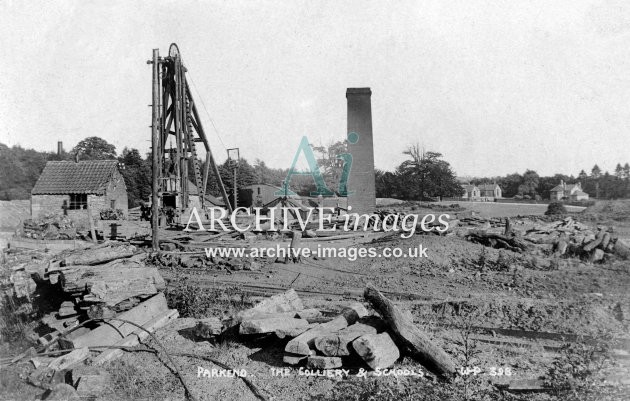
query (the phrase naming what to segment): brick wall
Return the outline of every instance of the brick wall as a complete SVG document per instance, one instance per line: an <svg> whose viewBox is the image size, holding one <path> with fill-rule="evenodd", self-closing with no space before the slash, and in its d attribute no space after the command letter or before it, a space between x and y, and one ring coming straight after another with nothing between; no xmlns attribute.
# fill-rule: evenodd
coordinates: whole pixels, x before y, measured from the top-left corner
<svg viewBox="0 0 630 401"><path fill-rule="evenodd" d="M53 213L59 214L63 214L63 210L64 200L68 205L70 201L69 195L31 195L31 215L33 218L37 218L46 214Z"/></svg>
<svg viewBox="0 0 630 401"><path fill-rule="evenodd" d="M376 208L373 140L372 133L371 98L371 90L367 88L348 88L346 93L347 101L347 130L348 134L353 132L358 134L358 142L354 143L350 142L348 147L353 161L348 182L348 189L351 193L348 197L348 205L352 206L351 213L357 213L361 214L374 212Z"/></svg>

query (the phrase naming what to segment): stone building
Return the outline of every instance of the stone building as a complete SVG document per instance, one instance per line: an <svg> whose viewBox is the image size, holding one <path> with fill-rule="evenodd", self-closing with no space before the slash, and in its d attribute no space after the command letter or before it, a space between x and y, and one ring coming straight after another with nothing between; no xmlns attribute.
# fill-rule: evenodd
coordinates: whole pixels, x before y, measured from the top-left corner
<svg viewBox="0 0 630 401"><path fill-rule="evenodd" d="M502 198L502 192L501 188L498 184L495 183L491 184L483 184L478 186L479 190L479 194L482 200L488 201L492 201Z"/></svg>
<svg viewBox="0 0 630 401"><path fill-rule="evenodd" d="M87 223L87 208L89 204L93 218L98 219L101 211L108 209L120 209L126 217L128 209L128 202L126 186L123 178L118 169L118 162L114 160L91 160L87 161L49 161L31 192L31 214L34 219L50 213L68 215L73 221Z"/></svg>
<svg viewBox="0 0 630 401"><path fill-rule="evenodd" d="M589 200L589 195L583 191L580 181L575 184L567 184L561 179L560 184L550 190L550 200L569 200L574 201Z"/></svg>

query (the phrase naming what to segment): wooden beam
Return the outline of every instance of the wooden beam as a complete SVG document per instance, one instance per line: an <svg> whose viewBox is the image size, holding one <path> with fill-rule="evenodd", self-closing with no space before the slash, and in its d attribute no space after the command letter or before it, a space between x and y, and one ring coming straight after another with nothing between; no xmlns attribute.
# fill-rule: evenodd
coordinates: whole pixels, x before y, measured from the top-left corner
<svg viewBox="0 0 630 401"><path fill-rule="evenodd" d="M114 345L122 339L137 330L136 326L118 321L114 321L104 324L89 332L66 343L74 348L109 345ZM165 295L160 293L141 303L128 311L122 313L116 317L141 325L145 324L155 317L168 311Z"/></svg>
<svg viewBox="0 0 630 401"><path fill-rule="evenodd" d="M441 375L451 375L455 373L456 367L449 355L442 349L431 342L429 338L414 325L412 321L395 306L393 302L388 299L369 283L364 292L365 297L379 313L387 323L392 332L397 343L410 351L411 355L417 358L422 362L427 365L426 367Z"/></svg>

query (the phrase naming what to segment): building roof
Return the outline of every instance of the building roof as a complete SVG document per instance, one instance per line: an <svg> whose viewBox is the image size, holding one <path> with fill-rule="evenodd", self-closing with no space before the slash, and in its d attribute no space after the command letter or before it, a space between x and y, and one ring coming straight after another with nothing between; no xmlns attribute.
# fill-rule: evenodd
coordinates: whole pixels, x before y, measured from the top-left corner
<svg viewBox="0 0 630 401"><path fill-rule="evenodd" d="M283 188L279 186L274 185L265 183L261 183L259 184L254 184L242 187L242 189L247 190L253 190L255 187L264 186L274 189L276 191L283 191ZM300 199L302 198L300 195L296 194L295 195L287 194L287 197L290 198L296 199Z"/></svg>
<svg viewBox="0 0 630 401"><path fill-rule="evenodd" d="M565 184L564 188L563 185L558 185L550 190L550 192L556 192L567 191L571 191L574 187L578 187L579 189L579 185L577 184Z"/></svg>
<svg viewBox="0 0 630 401"><path fill-rule="evenodd" d="M574 196L588 196L588 194L582 191L579 190L575 192L571 195Z"/></svg>
<svg viewBox="0 0 630 401"><path fill-rule="evenodd" d="M470 192L476 188L476 186L468 184L466 185L462 185L462 189L463 187L466 191L470 191Z"/></svg>
<svg viewBox="0 0 630 401"><path fill-rule="evenodd" d="M46 165L34 187L31 192L33 195L54 194L103 194L112 176L117 169L118 164L117 160L91 160L78 162L68 161L49 161Z"/></svg>
<svg viewBox="0 0 630 401"><path fill-rule="evenodd" d="M483 184L478 186L481 191L494 191L495 188L498 187L498 184Z"/></svg>

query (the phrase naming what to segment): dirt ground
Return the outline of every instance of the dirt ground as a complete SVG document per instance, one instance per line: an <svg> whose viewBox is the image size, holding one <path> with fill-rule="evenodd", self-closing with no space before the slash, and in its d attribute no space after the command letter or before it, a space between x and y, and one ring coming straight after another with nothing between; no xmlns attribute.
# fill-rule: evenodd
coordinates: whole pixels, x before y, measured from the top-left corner
<svg viewBox="0 0 630 401"><path fill-rule="evenodd" d="M595 265L574 259L563 259L555 270L550 267L550 258L543 255L527 255L483 247L454 236L416 235L408 240L388 235L357 246L394 247L408 248L421 244L428 249L428 258L369 258L352 261L336 258L312 260L290 265L267 263L258 271L207 271L203 269L163 269L162 273L172 287L187 285L234 299L240 295L250 301L294 287L305 301L306 306L332 312L352 301L361 301L365 283L372 283L412 314L416 324L424 330L462 366L479 366L485 373L466 383L467 377L448 385L425 378L387 377L330 379L301 377L296 369L287 377L273 377L270 368L281 368L284 342L273 339L256 342L229 341L215 346L201 345L186 337L184 329L167 328L161 332L167 347L192 349L195 353L202 347L232 367L245 370L262 390L280 400L340 399L565 399L567 394L529 393L514 395L496 387L511 381L554 381L554 363L565 358L571 343L583 339L608 342L618 357L611 362L612 366L598 368L593 375L614 383L611 399L627 399L627 386L630 381L627 354L630 349L630 293L630 270L627 262L612 261L602 265ZM201 399L253 399L252 394L240 380L196 378L196 369L200 361L188 358L179 358L183 373ZM118 362L160 369L153 356L133 354ZM405 358L395 364L397 368L425 370L415 361ZM502 269L478 268L480 258L489 261L502 260ZM222 317L232 313L232 308L210 306L207 313ZM596 400L608 393L610 389L596 389L592 392L577 391ZM510 376L491 376L489 372L499 368L511 371ZM497 210L486 215L497 216L515 205L498 205ZM619 229L629 226L630 221L616 222ZM526 204L527 210L509 214L533 214ZM178 323L183 327L193 323L185 319ZM467 348L474 348L474 357L467 354ZM497 204L486 204L484 210ZM210 362L200 366L213 367Z"/></svg>
<svg viewBox="0 0 630 401"><path fill-rule="evenodd" d="M421 245L427 249L427 258L364 258L352 261L342 258L305 259L302 263L286 265L264 260L260 269L231 271L205 267L197 268L163 267L160 272L167 281L171 307L179 306L181 318L156 332L156 336L169 353L187 353L215 358L235 369L244 369L249 379L267 396L277 400L497 400L630 399L630 266L628 261L609 260L601 264L587 263L574 258L561 259L554 264L551 257L541 253L522 254L477 245L457 236L416 235L408 239L383 234L356 241L341 242L340 246L412 248ZM215 343L197 340L192 334L195 318L206 316L226 317L264 297L292 288L299 292L307 308L318 308L330 316L352 301L363 301L362 293L367 283L372 283L402 308L412 314L414 322L461 367L478 367L482 372L476 375L459 374L452 383L438 381L417 361L403 356L394 367L424 372L424 377L403 376L357 377L358 364L346 378L301 377L297 368L290 370L287 376L274 375L271 368L285 368L282 359L285 342L271 337L248 341L235 338L225 338ZM184 391L176 376L152 353L134 351L106 366L114 378L112 392L97 399L185 399ZM178 369L197 400L254 400L253 393L240 378L198 377L198 368L218 368L213 363L196 357L173 356ZM610 207L599 205L573 217L590 225L615 222L615 232L626 238L630 237L630 219L623 212L629 203L610 214ZM543 209L514 212L515 205L481 204L479 213L490 216L543 214ZM559 385L568 387L551 391L506 391L505 387L514 382ZM183 293L190 295L184 302L175 295ZM38 391L29 390L31 397Z"/></svg>

